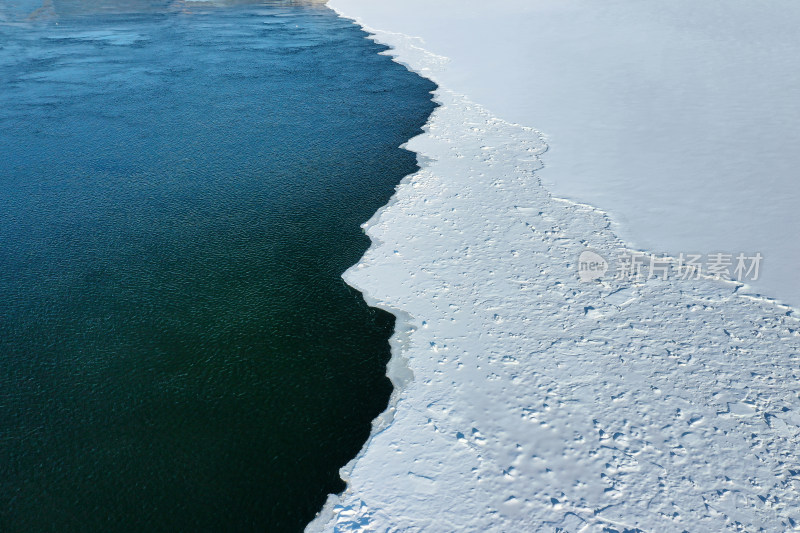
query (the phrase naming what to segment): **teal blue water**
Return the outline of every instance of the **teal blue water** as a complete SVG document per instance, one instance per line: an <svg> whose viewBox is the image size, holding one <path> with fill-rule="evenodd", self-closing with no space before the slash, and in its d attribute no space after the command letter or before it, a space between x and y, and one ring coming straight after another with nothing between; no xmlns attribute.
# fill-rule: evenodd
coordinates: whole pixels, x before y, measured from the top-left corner
<svg viewBox="0 0 800 533"><path fill-rule="evenodd" d="M321 507L328 493L344 490L337 470L355 456L369 434L371 420L385 408L392 387L385 374L394 317L370 307L339 277L370 245L359 226L389 199L398 180L416 169L414 155L397 147L418 133L432 110L432 84L390 60L362 31L327 8L274 3L216 7L167 2L126 14L107 10L92 13L57 0L32 24L0 24L0 531L300 531Z"/></svg>

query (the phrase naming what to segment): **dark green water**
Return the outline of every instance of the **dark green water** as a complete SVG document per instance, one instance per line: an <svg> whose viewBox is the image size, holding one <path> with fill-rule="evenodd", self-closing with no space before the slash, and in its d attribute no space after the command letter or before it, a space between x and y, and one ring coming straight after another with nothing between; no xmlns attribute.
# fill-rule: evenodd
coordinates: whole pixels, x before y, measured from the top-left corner
<svg viewBox="0 0 800 533"><path fill-rule="evenodd" d="M371 420L385 408L392 387L385 376L393 317L370 308L339 277L369 246L359 226L389 199L398 180L416 169L414 155L396 147L418 133L432 109L430 84L389 59L358 28L326 8L276 4L190 8L177 2L132 14L84 14L72 4L55 2L42 21L26 25L0 24L0 531L299 531L317 513L328 493L344 490L337 470L358 453L369 433Z"/></svg>

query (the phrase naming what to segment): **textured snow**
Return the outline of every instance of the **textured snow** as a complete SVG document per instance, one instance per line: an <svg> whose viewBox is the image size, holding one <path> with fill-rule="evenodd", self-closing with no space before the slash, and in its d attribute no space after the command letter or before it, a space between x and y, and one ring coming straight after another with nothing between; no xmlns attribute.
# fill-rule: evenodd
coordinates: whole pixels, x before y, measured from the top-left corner
<svg viewBox="0 0 800 533"><path fill-rule="evenodd" d="M668 2L621 0L504 0L495 2L461 0L336 0L334 7L357 16L372 27L423 37L426 49L450 58L450 65L437 77L443 86L468 96L505 120L530 126L546 134L549 149L540 178L554 195L593 205L611 214L616 234L637 247L674 254L681 252L762 252L765 258L762 277L753 284L753 291L800 306L800 247L795 244L800 221L800 178L800 98L800 3L793 0L672 0Z"/></svg>
<svg viewBox="0 0 800 533"><path fill-rule="evenodd" d="M423 133L407 145L418 153L423 169L403 181L391 203L364 226L374 243L361 262L346 273L345 281L363 291L371 304L399 314L390 374L397 386L390 410L377 421L368 446L342 473L349 486L344 494L332 497L309 531L783 531L795 529L800 517L800 324L789 308L767 299L745 295L738 284L710 279L626 282L609 275L588 284L578 279L577 258L586 249L610 258L625 248L605 214L590 207L554 198L539 180L546 145L538 131L502 120L442 83L448 60L426 52L424 42L400 34L371 30L404 63L441 84L435 95L440 104Z"/></svg>

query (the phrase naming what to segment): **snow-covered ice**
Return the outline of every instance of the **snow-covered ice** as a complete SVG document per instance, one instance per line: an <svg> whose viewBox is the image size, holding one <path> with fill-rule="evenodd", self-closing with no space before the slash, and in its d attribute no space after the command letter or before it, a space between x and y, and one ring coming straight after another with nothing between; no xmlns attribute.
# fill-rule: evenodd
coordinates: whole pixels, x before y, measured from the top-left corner
<svg viewBox="0 0 800 533"><path fill-rule="evenodd" d="M399 33L371 30L404 64L441 84L435 95L440 104L423 133L407 146L418 153L423 169L403 181L391 203L364 226L374 244L360 263L345 273L346 282L362 290L370 302L400 316L390 373L397 386L390 409L378 422L365 450L342 471L349 488L339 497L332 497L309 531L782 531L798 529L800 505L800 323L788 306L747 294L739 284L711 279L618 281L610 274L586 283L578 276L577 259L586 250L611 258L630 246L618 238L611 218L591 207L555 198L539 178L552 153L536 130L500 119L462 94L447 59L429 52L431 44ZM338 0L331 6L356 19L370 10L360 0ZM457 22L469 19L473 1L450 13ZM388 30L413 28L390 18L383 19ZM599 157L592 162L599 174L610 160Z"/></svg>
<svg viewBox="0 0 800 533"><path fill-rule="evenodd" d="M555 195L592 205L610 213L615 233L634 246L661 252L762 252L765 268L752 290L795 306L800 305L800 247L795 244L800 221L800 97L800 3L790 0L756 2L749 0L673 0L668 2L620 0L505 0L494 2L470 0L335 0L331 6L375 28L423 37L425 49L450 58L448 68L436 77L444 87L468 96L500 118L535 128L546 136L549 149L540 178Z"/></svg>

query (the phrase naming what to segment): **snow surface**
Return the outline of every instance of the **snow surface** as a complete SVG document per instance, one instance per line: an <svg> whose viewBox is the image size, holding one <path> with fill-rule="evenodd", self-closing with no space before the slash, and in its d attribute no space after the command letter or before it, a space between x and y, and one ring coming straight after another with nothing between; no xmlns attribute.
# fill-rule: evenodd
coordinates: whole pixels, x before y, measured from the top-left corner
<svg viewBox="0 0 800 533"><path fill-rule="evenodd" d="M450 66L445 58L426 52L424 42L398 33L371 30L404 63L441 84L435 98L441 103L423 133L407 146L418 153L423 169L402 181L393 200L364 226L374 243L361 262L345 273L346 282L362 290L370 303L399 315L389 375L397 385L390 408L375 424L373 435L361 454L341 472L349 488L340 496L333 496L307 531L782 531L797 529L800 517L800 323L789 308L767 299L743 295L739 284L708 279L629 282L607 276L590 283L579 281L577 257L588 249L610 258L626 246L614 234L609 218L593 208L554 198L539 181L546 144L535 130L501 120L443 83ZM352 17L351 0L338 0L332 7Z"/></svg>
<svg viewBox="0 0 800 533"><path fill-rule="evenodd" d="M540 177L554 195L589 204L610 213L616 234L634 246L661 252L763 252L765 271L752 290L800 307L800 249L796 237L800 222L800 74L800 2L789 0L672 0L668 2L621 0L506 0L495 2L471 0L336 0L332 6L374 27L424 38L427 50L450 58L450 65L437 77L444 87L468 96L502 119L536 128L546 135L549 148Z"/></svg>

